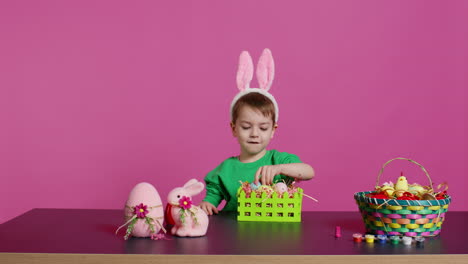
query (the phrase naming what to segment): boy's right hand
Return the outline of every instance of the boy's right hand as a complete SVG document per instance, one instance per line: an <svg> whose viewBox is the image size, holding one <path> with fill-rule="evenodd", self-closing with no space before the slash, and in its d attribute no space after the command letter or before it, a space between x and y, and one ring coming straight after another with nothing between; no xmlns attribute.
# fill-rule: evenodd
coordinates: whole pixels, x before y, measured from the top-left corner
<svg viewBox="0 0 468 264"><path fill-rule="evenodd" d="M199 207L205 211L207 215L209 215L218 214L218 210L215 206L208 202L204 201L202 201L199 206Z"/></svg>

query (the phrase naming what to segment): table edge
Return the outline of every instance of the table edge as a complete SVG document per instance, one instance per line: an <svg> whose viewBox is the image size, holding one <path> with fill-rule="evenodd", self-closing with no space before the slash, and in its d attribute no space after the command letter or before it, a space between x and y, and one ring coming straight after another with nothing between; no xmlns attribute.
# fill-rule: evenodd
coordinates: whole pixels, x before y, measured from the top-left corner
<svg viewBox="0 0 468 264"><path fill-rule="evenodd" d="M0 263L82 263L86 264L103 263L115 264L126 263L137 261L141 263L148 263L158 261L162 261L165 263L184 263L205 264L218 263L223 260L223 264L238 263L279 263L292 262L300 264L311 263L311 261L318 261L318 263L346 263L350 264L375 263L377 256L380 263L386 264L403 263L407 263L410 259L411 263L439 264L442 262L460 264L468 262L468 254L442 254L408 255L180 255L158 254L88 254L50 253L0 253Z"/></svg>

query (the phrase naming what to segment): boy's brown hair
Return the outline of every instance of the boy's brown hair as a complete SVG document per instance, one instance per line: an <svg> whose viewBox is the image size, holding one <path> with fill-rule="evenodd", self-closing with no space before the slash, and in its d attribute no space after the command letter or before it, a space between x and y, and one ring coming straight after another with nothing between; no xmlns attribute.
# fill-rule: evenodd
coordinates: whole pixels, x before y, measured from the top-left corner
<svg viewBox="0 0 468 264"><path fill-rule="evenodd" d="M236 102L233 107L232 114L232 123L235 124L239 114L239 110L244 106L249 106L255 109L260 111L265 117L271 117L272 121L273 121L273 125L277 125L275 123L276 115L275 111L275 107L273 103L269 98L264 95L257 92L251 92L239 98Z"/></svg>

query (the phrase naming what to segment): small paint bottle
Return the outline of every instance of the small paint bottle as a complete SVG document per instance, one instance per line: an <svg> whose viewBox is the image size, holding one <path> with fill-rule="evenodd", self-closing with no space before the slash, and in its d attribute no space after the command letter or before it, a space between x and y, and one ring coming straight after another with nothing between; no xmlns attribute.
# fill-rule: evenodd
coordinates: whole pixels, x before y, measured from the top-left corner
<svg viewBox="0 0 468 264"><path fill-rule="evenodd" d="M358 243L362 242L362 234L360 233L356 233L354 234L353 235L353 240L354 242L358 242Z"/></svg>
<svg viewBox="0 0 468 264"><path fill-rule="evenodd" d="M341 236L341 230L340 226L336 226L335 231L335 236L336 238L340 238Z"/></svg>
<svg viewBox="0 0 468 264"><path fill-rule="evenodd" d="M391 236L390 239L391 243L394 244L399 244L400 240L401 240L399 236Z"/></svg>
<svg viewBox="0 0 468 264"><path fill-rule="evenodd" d="M379 243L383 244L386 243L387 239L387 236L385 235L377 235L377 240L378 238Z"/></svg>
<svg viewBox="0 0 468 264"><path fill-rule="evenodd" d="M417 236L416 238L415 236L416 245L420 247L424 245L425 238L421 236Z"/></svg>
<svg viewBox="0 0 468 264"><path fill-rule="evenodd" d="M406 245L411 245L412 241L412 237L404 236L402 239L403 244Z"/></svg>
<svg viewBox="0 0 468 264"><path fill-rule="evenodd" d="M365 237L366 242L369 243L374 243L375 236L371 234L366 234Z"/></svg>

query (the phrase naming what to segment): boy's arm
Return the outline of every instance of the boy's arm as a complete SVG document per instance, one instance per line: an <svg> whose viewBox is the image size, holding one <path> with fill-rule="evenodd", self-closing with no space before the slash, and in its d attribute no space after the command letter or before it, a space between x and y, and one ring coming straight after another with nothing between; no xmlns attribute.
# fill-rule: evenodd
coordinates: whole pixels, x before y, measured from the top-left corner
<svg viewBox="0 0 468 264"><path fill-rule="evenodd" d="M215 208L219 205L223 198L221 188L220 190L220 185L219 178L217 173L217 169L214 170L208 173L204 180L206 184L206 195L203 201L211 203Z"/></svg>
<svg viewBox="0 0 468 264"><path fill-rule="evenodd" d="M278 165L279 169L279 174L291 177L298 180L308 180L312 179L315 175L314 169L307 163L303 163L297 155L284 152L278 152L277 155L278 156L277 163L273 163Z"/></svg>
<svg viewBox="0 0 468 264"><path fill-rule="evenodd" d="M210 173L205 177L206 189L206 195L202 202L199 205L202 210L206 212L207 215L217 214L218 212L217 206L218 206L222 199L221 192L219 189L219 179L215 176Z"/></svg>
<svg viewBox="0 0 468 264"><path fill-rule="evenodd" d="M221 192L219 189L219 185L213 183L206 180L205 178L206 186L206 195L203 201L208 202L215 206L216 207L219 205L222 200Z"/></svg>
<svg viewBox="0 0 468 264"><path fill-rule="evenodd" d="M292 177L299 180L308 180L312 179L315 175L315 173L313 169L309 164L303 163L293 163L289 164L280 164L276 166L279 166L280 173L278 174L282 174L286 176Z"/></svg>
<svg viewBox="0 0 468 264"><path fill-rule="evenodd" d="M305 163L289 163L287 164L269 165L260 167L257 171L255 177L254 181L256 184L260 180L262 184L266 184L271 185L275 176L278 175L283 175L288 176L294 178L298 180L308 180L312 179L315 175L313 168L309 165Z"/></svg>

